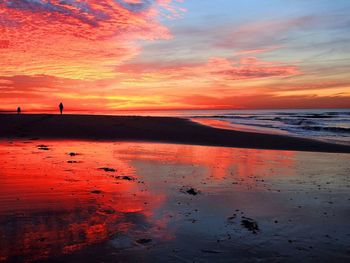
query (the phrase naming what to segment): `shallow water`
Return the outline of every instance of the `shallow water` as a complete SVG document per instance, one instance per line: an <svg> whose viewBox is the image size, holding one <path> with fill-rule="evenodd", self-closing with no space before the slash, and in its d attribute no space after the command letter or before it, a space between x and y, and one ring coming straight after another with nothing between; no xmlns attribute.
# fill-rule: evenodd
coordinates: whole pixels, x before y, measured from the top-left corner
<svg viewBox="0 0 350 263"><path fill-rule="evenodd" d="M41 141L17 141L0 143L0 261L25 262L37 261L64 262L148 262L295 262L350 262L350 208L350 170L349 155L337 154L296 152L146 143L119 142ZM251 231L242 225L243 220L257 223L258 229ZM109 171L98 168L113 168Z"/></svg>
<svg viewBox="0 0 350 263"><path fill-rule="evenodd" d="M243 110L239 111L231 110L199 112L199 114L192 116L192 120L212 126L222 128L222 127L242 131L248 131L277 134L287 134L291 136L303 137L310 139L315 139L340 144L350 145L350 109L310 109L308 110Z"/></svg>

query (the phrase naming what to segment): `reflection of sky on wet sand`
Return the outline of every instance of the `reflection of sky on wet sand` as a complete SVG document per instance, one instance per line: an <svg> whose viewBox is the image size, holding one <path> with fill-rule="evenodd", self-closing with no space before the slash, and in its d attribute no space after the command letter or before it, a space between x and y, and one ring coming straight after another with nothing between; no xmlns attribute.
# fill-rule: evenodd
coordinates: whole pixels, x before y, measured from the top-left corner
<svg viewBox="0 0 350 263"><path fill-rule="evenodd" d="M290 256L301 259L334 258L341 260L350 259L345 247L350 241L350 235L343 230L350 227L348 220L350 196L349 192L350 182L347 176L350 168L346 161L349 156L337 154L301 153L295 152L144 143L120 143L61 141L1 142L0 149L1 160L0 167L0 260L27 261L42 259L62 258L73 263L78 255L92 262L97 260L112 261L116 255L125 261L190 261L194 260L207 261L229 258L240 260L246 258L255 259L261 257L266 261L273 258L284 259ZM260 232L256 236L241 226L241 220L244 215L259 223ZM201 192L193 197L182 190L192 188ZM104 172L101 167L115 168L117 172ZM49 150L39 150L39 143L48 146ZM77 152L77 156L69 156L69 152ZM134 180L124 180L122 175Z"/></svg>

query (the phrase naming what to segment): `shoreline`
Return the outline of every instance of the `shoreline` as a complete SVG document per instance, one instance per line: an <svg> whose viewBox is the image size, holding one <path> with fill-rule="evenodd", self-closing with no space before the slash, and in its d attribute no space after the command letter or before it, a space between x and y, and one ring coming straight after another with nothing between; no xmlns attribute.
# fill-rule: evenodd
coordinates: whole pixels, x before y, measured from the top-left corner
<svg viewBox="0 0 350 263"><path fill-rule="evenodd" d="M321 137L313 138L310 135L309 137L294 133L291 133L285 130L274 128L268 128L251 125L233 123L226 120L213 119L209 118L190 118L191 121L207 126L214 127L212 128L226 129L241 132L255 133L259 133L275 135L282 135L290 137L306 139L340 145L350 146L350 142L347 142L342 140L330 139L326 139Z"/></svg>
<svg viewBox="0 0 350 263"><path fill-rule="evenodd" d="M65 115L43 114L23 114L19 115L11 114L0 114L0 138L13 139L33 138L44 139L68 139L91 140L118 141L129 141L162 142L168 143L228 147L279 150L344 153L350 153L350 146L328 143L315 140L293 137L285 135L269 134L249 132L221 129L203 125L183 118L173 117L114 116L106 115Z"/></svg>
<svg viewBox="0 0 350 263"><path fill-rule="evenodd" d="M191 121L201 124L205 126L209 126L214 128L225 129L242 132L259 133L277 135L284 135L292 137L297 137L292 135L285 131L279 130L275 130L267 128L259 127L251 125L232 123L226 120L213 119L209 118L190 118Z"/></svg>

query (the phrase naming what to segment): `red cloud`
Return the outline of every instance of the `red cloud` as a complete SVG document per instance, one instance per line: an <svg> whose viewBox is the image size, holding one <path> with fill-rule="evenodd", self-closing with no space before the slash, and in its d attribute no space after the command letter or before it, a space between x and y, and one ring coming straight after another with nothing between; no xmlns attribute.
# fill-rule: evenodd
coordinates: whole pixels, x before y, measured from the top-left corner
<svg viewBox="0 0 350 263"><path fill-rule="evenodd" d="M167 8L168 12L179 12L177 8L170 9L172 1L146 1L104 0L78 1L45 0L11 1L0 1L0 12L2 16L0 43L0 48L6 48L6 52L0 52L0 58L1 64L0 75L30 74L28 75L43 74L80 79L88 78L93 79L114 76L114 67L130 59L139 53L139 47L134 41L139 40L167 39L171 37L169 30L158 22L157 18L162 7Z"/></svg>

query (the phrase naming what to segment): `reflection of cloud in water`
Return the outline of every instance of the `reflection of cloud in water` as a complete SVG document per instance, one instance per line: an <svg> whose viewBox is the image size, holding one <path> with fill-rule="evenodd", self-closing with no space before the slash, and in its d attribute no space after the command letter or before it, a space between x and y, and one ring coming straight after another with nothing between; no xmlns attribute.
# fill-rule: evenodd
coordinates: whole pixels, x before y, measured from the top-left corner
<svg viewBox="0 0 350 263"><path fill-rule="evenodd" d="M127 164L113 160L111 152L106 153L103 147L87 150L83 145L75 144L73 149L84 154L74 159L83 161L77 164L66 163L68 148L65 143L55 142L50 152L44 153L36 152L35 146L31 144L22 148L22 144L10 146L11 153L0 150L3 157L0 172L0 182L4 187L1 193L0 208L0 260L13 260L19 257L21 261L31 261L74 252L90 245L99 243L107 240L118 234L130 235L141 227L145 231L152 231L158 221L152 222L152 210L162 202L163 196L157 196L145 190L145 186L135 181L119 180L108 174L98 170L99 164L114 164L118 169L118 174L131 174L137 178ZM51 157L46 159L46 154Z"/></svg>
<svg viewBox="0 0 350 263"><path fill-rule="evenodd" d="M106 216L95 212L96 207L90 207L87 209L78 209L71 211L46 211L30 213L22 215L8 217L1 221L2 235L11 237L8 239L2 239L1 246L1 256L7 258L12 259L19 255L25 261L29 260L31 261L51 256L64 254L81 249L89 245L103 241L110 235L119 232L127 231L132 223L126 221L123 214L118 214Z"/></svg>
<svg viewBox="0 0 350 263"><path fill-rule="evenodd" d="M123 233L127 235L129 231L140 228L148 229L153 227L147 216L151 212L142 210L135 212L122 212L118 211L118 205L116 205L103 209L103 203L86 203L81 207L77 207L73 210L60 210L38 211L0 217L0 226L1 242L0 254L2 258L10 258L21 255L21 258L28 260L36 260L42 258L69 253L103 241L114 236L114 235ZM126 206L120 210L127 210ZM135 200L136 204L141 200Z"/></svg>
<svg viewBox="0 0 350 263"><path fill-rule="evenodd" d="M90 262L114 262L116 258L124 262L163 262L180 259L213 262L219 257L240 261L246 260L257 261L257 256L264 261L282 254L302 261L306 253L318 259L327 259L337 257L334 251L345 246L349 239L342 230L349 225L345 217L349 183L348 175L347 155L296 152L148 143L127 143L63 141L42 141L50 150L42 151L37 149L37 143L29 142L0 143L0 255L0 261L5 259L20 260L55 259L61 262L76 262L82 258ZM259 226L259 234L254 235L241 226L242 216L252 218ZM200 194L193 196L179 190L188 186L199 190ZM311 246L318 249L299 252L298 248L307 248ZM68 156L68 152L78 152L77 156ZM218 255L202 251L220 251ZM135 180L124 180L124 175ZM105 171L101 167L111 168Z"/></svg>
<svg viewBox="0 0 350 263"><path fill-rule="evenodd" d="M0 209L0 232L2 236L0 248L1 258L9 258L21 255L26 259L32 260L70 253L107 240L112 240L112 246L119 249L133 244L135 238L142 236L142 234L152 232L152 236L164 240L171 240L174 236L168 225L168 215L154 215L155 211L162 206L166 197L171 198L166 187L160 186L161 176L172 174L183 175L184 183L195 184L206 178L212 182L219 182L233 173L238 177L247 178L254 172L263 176L272 175L271 168L294 165L291 160L293 152L283 152L251 150L210 147L196 147L185 145L151 144L128 144L64 142L46 142L50 151L41 151L33 144L16 143L11 146L7 145L12 152L7 152L6 147L1 151L2 159L0 182L4 187L1 194ZM121 180L117 177L126 175L137 178L133 181ZM174 185L181 184L181 177L164 179L173 181ZM104 172L98 167L109 167L117 171ZM68 152L78 152L76 156L68 156ZM149 185L145 185L143 180L148 180Z"/></svg>
<svg viewBox="0 0 350 263"><path fill-rule="evenodd" d="M236 149L221 147L195 147L188 145L174 145L170 148L168 144L142 144L142 146L135 144L132 148L128 147L120 147L118 152L115 152L115 157L126 160L144 160L146 165L150 162L179 166L178 164L196 166L194 167L205 169L201 175L204 176L209 176L215 179L222 179L231 173L233 173L239 177L246 178L255 173L264 176L273 176L279 174L281 168L290 175L293 175L293 169L284 170L285 167L293 168L294 163L293 158L296 152L288 151L265 150L253 149ZM142 171L141 167L138 171Z"/></svg>

